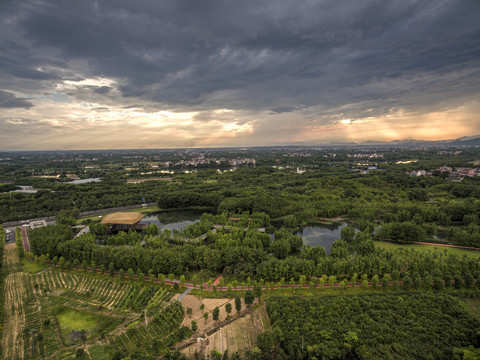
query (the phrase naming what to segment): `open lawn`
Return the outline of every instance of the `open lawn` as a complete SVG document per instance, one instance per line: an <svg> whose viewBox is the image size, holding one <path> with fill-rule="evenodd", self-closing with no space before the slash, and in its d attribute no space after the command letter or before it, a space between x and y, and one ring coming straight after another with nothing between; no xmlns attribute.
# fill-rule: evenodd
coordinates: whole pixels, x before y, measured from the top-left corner
<svg viewBox="0 0 480 360"><path fill-rule="evenodd" d="M36 263L36 262L25 259L21 260L21 261L24 271L28 272L29 273L34 274L38 272L47 268L51 267L52 266Z"/></svg>
<svg viewBox="0 0 480 360"><path fill-rule="evenodd" d="M475 250L462 249L458 248L444 247L431 245L415 244L399 244L390 242L382 241L375 241L374 243L377 247L385 249L396 249L400 248L409 249L413 249L419 251L429 251L442 253L446 251L448 254L452 254L461 256L465 255L471 257L476 257L480 256L479 252Z"/></svg>
<svg viewBox="0 0 480 360"><path fill-rule="evenodd" d="M75 309L62 306L57 311L56 317L59 324L61 336L69 344L81 339L77 332L82 332L88 337L95 333L99 333L111 327L120 323L120 319L113 318Z"/></svg>
<svg viewBox="0 0 480 360"><path fill-rule="evenodd" d="M72 330L80 331L84 330L88 332L92 330L98 323L98 318L96 315L83 311L78 311L74 309L68 308L64 308L56 315L60 328L62 334L65 339Z"/></svg>

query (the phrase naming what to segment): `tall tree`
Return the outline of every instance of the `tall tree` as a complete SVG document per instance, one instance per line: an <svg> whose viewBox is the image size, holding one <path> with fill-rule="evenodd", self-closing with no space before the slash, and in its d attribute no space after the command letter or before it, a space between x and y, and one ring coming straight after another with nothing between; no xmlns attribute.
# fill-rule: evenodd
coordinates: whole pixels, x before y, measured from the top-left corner
<svg viewBox="0 0 480 360"><path fill-rule="evenodd" d="M235 306L237 313L241 311L242 305L240 297L236 296L235 299Z"/></svg>
<svg viewBox="0 0 480 360"><path fill-rule="evenodd" d="M215 307L212 313L212 316L214 321L218 321L220 312L219 306Z"/></svg>
<svg viewBox="0 0 480 360"><path fill-rule="evenodd" d="M249 306L254 302L255 297L254 293L250 290L247 290L245 294L244 300L246 305Z"/></svg>

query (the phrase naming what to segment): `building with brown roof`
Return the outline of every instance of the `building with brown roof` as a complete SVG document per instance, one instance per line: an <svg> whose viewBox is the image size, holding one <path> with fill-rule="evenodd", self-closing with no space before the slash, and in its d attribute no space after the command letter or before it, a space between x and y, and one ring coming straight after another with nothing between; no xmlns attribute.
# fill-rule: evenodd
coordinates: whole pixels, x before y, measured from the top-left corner
<svg viewBox="0 0 480 360"><path fill-rule="evenodd" d="M137 212L120 212L107 215L102 219L101 223L107 227L107 232L113 232L135 230L139 223L143 218L144 214Z"/></svg>

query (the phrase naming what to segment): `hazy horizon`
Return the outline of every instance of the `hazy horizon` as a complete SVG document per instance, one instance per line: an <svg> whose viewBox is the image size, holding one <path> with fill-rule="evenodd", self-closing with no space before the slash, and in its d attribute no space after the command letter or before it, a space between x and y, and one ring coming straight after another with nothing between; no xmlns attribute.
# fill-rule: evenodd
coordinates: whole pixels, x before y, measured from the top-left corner
<svg viewBox="0 0 480 360"><path fill-rule="evenodd" d="M56 148L34 149L4 149L0 148L0 153L17 152L39 152L86 151L100 152L109 151L125 151L172 150L215 150L230 149L237 150L263 148L286 148L290 147L295 148L312 148L316 147L325 148L338 148L375 147L388 146L393 148L398 144L406 144L410 142L421 144L431 142L430 140L414 139L406 139L404 140L380 141L369 140L360 142L338 142L310 144L302 143L290 143L267 145L250 145L246 146L242 145L201 146L179 147L140 147L134 148L130 147L104 148ZM435 140L438 142L449 141L455 141L462 138L455 139L445 139ZM471 138L480 139L480 135L475 136L467 136L463 138Z"/></svg>

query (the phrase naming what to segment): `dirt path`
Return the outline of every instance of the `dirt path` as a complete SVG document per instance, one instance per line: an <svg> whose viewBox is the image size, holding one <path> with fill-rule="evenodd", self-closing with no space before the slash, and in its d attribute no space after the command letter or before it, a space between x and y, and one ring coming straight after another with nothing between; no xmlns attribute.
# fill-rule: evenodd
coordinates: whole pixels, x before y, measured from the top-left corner
<svg viewBox="0 0 480 360"><path fill-rule="evenodd" d="M23 302L25 294L24 281L25 273L21 272L12 272L6 276L4 294L5 292L4 318L4 329L2 339L3 359L24 359L24 346L23 331L25 323L25 313L23 307ZM19 262L18 256L16 250L16 244L10 244L5 247L4 258L4 263L7 271L15 267Z"/></svg>

